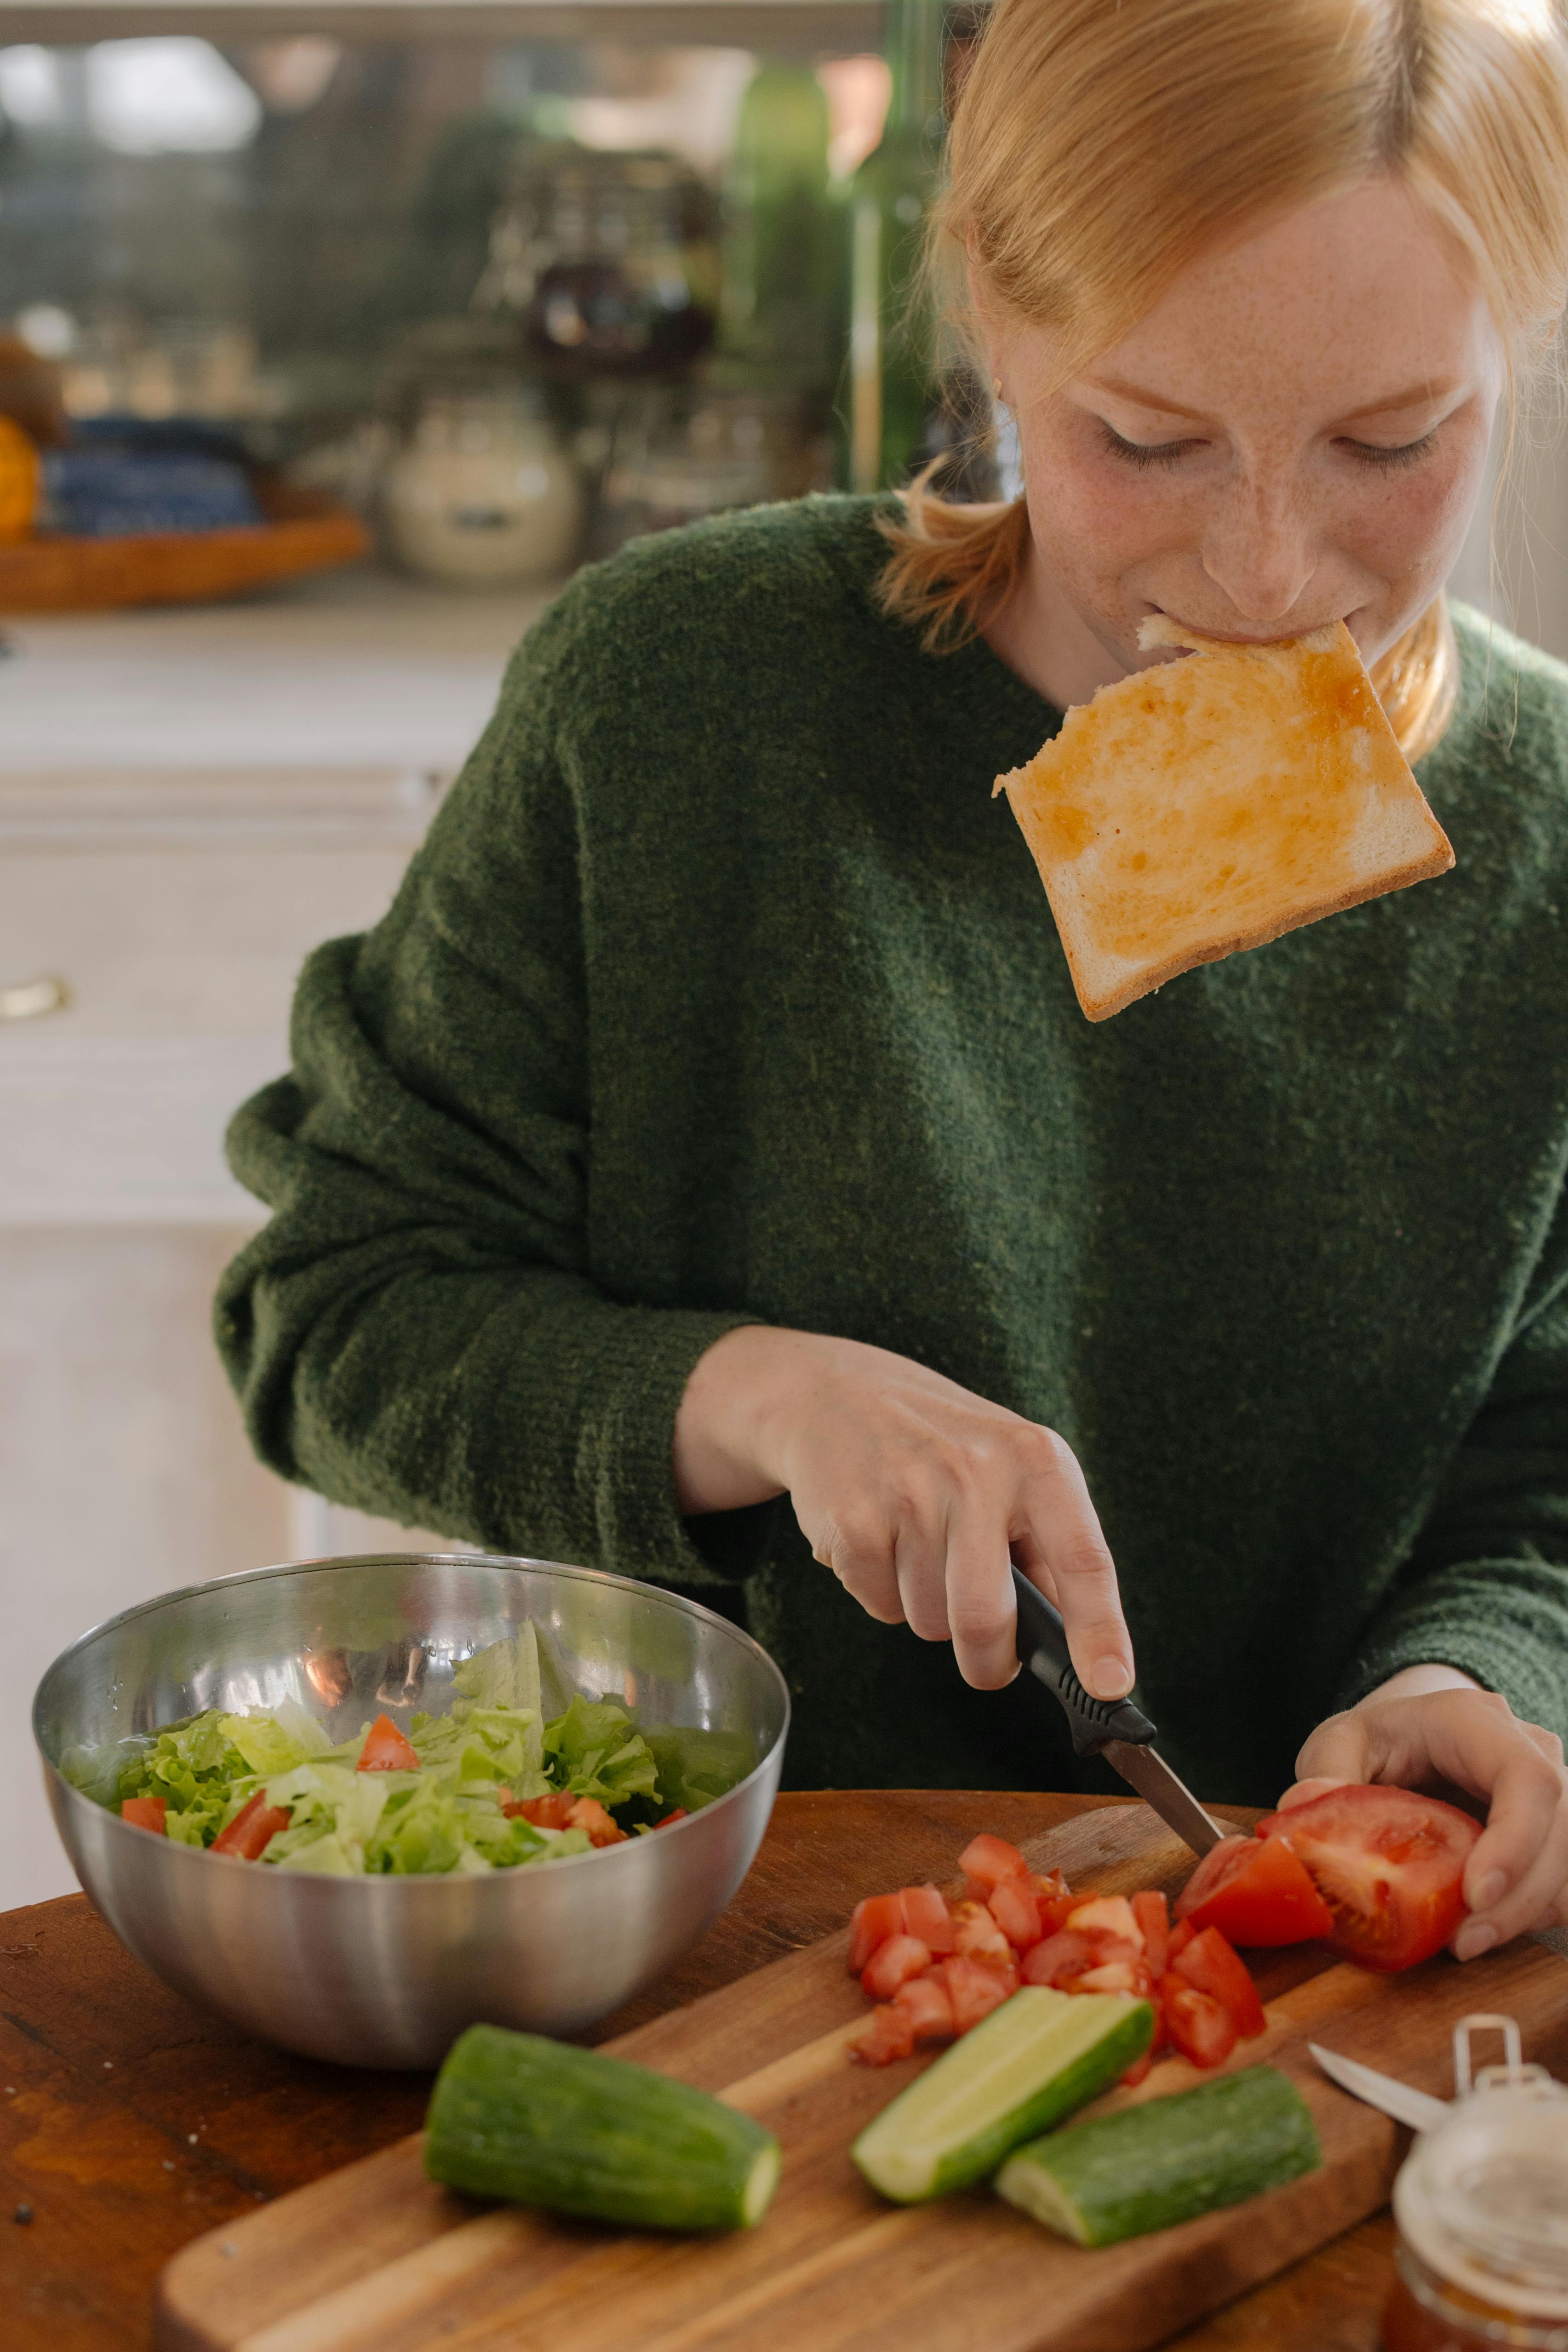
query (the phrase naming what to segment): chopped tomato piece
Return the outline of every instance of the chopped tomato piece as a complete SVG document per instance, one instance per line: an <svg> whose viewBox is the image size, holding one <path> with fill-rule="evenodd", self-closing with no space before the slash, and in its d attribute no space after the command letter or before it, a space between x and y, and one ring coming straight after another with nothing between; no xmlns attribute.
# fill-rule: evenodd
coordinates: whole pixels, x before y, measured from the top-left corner
<svg viewBox="0 0 1568 2352"><path fill-rule="evenodd" d="M945 1899L934 1885L904 1887L897 1897L901 1908L903 1933L919 1937L935 1956L946 1955L956 1949L952 1920Z"/></svg>
<svg viewBox="0 0 1568 2352"><path fill-rule="evenodd" d="M1031 1984L1054 1986L1064 1990L1096 1964L1089 1940L1065 1927L1031 1948L1024 1957L1020 1969L1025 1981Z"/></svg>
<svg viewBox="0 0 1568 2352"><path fill-rule="evenodd" d="M971 1879L989 1892L1005 1878L1028 1876L1028 1867L1024 1856L1015 1846L988 1833L980 1833L968 1844L960 1857L960 1866Z"/></svg>
<svg viewBox="0 0 1568 2352"><path fill-rule="evenodd" d="M1131 1898L1131 1907L1143 1940L1144 1958L1152 1979L1157 1981L1166 1968L1170 1928L1166 1896L1159 1890L1142 1890Z"/></svg>
<svg viewBox="0 0 1568 2352"><path fill-rule="evenodd" d="M1131 1954L1142 1953L1142 1935L1130 1902L1121 1896L1100 1896L1077 1905L1068 1915L1067 1926L1076 1933L1109 1938L1126 1946Z"/></svg>
<svg viewBox="0 0 1568 2352"><path fill-rule="evenodd" d="M1141 1959L1118 1958L1093 1966L1073 1980L1068 1989L1075 1992L1118 1993L1138 1998L1148 1997L1152 1982L1147 1968Z"/></svg>
<svg viewBox="0 0 1568 2352"><path fill-rule="evenodd" d="M1243 1961L1216 1927L1203 1928L1171 1964L1172 1974L1220 2001L1234 2019L1239 2037L1252 2039L1267 2031L1267 2020L1258 1992Z"/></svg>
<svg viewBox="0 0 1568 2352"><path fill-rule="evenodd" d="M1172 1927L1167 1948L1166 1966L1168 1969L1176 1956L1191 1943L1197 1931L1190 1920L1178 1919Z"/></svg>
<svg viewBox="0 0 1568 2352"><path fill-rule="evenodd" d="M1237 2033L1234 2017L1220 2002L1177 1977L1167 1975L1162 1981L1160 1989L1165 2031L1172 2044L1196 2066L1212 2067L1221 2064L1237 2044Z"/></svg>
<svg viewBox="0 0 1568 2352"><path fill-rule="evenodd" d="M1176 1903L1177 1917L1192 1920L1194 1928L1217 1927L1231 1943L1268 1948L1332 1933L1333 1918L1286 1833L1265 1840L1239 1837L1224 1839L1204 1857Z"/></svg>
<svg viewBox="0 0 1568 2352"><path fill-rule="evenodd" d="M250 1861L258 1860L272 1837L290 1825L291 1815L287 1809L267 1807L264 1790L258 1790L216 1839L210 1851Z"/></svg>
<svg viewBox="0 0 1568 2352"><path fill-rule="evenodd" d="M957 1904L952 1914L954 1945L957 1954L973 1958L990 1955L999 1960L1010 1957L1012 1947L984 1905L967 1901Z"/></svg>
<svg viewBox="0 0 1568 2352"><path fill-rule="evenodd" d="M1042 1940L1041 1905L1028 1880L1014 1877L1001 1881L989 1897L988 1911L1009 1944L1022 1952Z"/></svg>
<svg viewBox="0 0 1568 2352"><path fill-rule="evenodd" d="M1032 1874L1028 1882L1037 1897L1042 1937L1051 1935L1066 1925L1068 1916L1079 1902L1060 1871L1043 1875Z"/></svg>
<svg viewBox="0 0 1568 2352"><path fill-rule="evenodd" d="M955 2032L962 2035L1005 2000L1015 1988L999 1969L992 1968L960 1954L942 1963L941 1973L952 2004Z"/></svg>
<svg viewBox="0 0 1568 2352"><path fill-rule="evenodd" d="M599 1848L627 1841L627 1832L620 1829L607 1811L599 1801L582 1796L572 1802L567 1826L586 1831L593 1847Z"/></svg>
<svg viewBox="0 0 1568 2352"><path fill-rule="evenodd" d="M1457 1807L1402 1788L1352 1784L1337 1788L1276 1816L1268 1833L1268 1843L1287 1836L1332 1916L1334 1948L1373 1969L1394 1972L1430 1957L1452 1937L1467 1911L1462 1890L1463 1871L1481 1826Z"/></svg>
<svg viewBox="0 0 1568 2352"><path fill-rule="evenodd" d="M939 1972L934 1970L909 1979L898 1990L893 2005L910 2017L915 2042L952 2037L956 2031L952 2000L945 1983Z"/></svg>
<svg viewBox="0 0 1568 2352"><path fill-rule="evenodd" d="M534 1799L517 1801L504 1806L503 1811L508 1818L523 1818L537 1827L563 1830L570 1826L572 1811L576 1801L565 1794L556 1792Z"/></svg>
<svg viewBox="0 0 1568 2352"><path fill-rule="evenodd" d="M881 2066L910 2056L914 2044L914 2022L908 2010L894 2003L884 2003L874 2009L866 2028L848 2044L853 2056L866 2065Z"/></svg>
<svg viewBox="0 0 1568 2352"><path fill-rule="evenodd" d="M879 1944L904 1931L904 1916L901 1896L897 1893L864 1898L852 1912L847 1962L851 1973L859 1975Z"/></svg>
<svg viewBox="0 0 1568 2352"><path fill-rule="evenodd" d="M1135 2087L1147 2077L1152 2069L1153 2062L1153 2052L1152 2046L1124 2072L1120 2079L1121 2085L1126 2087Z"/></svg>
<svg viewBox="0 0 1568 2352"><path fill-rule="evenodd" d="M908 1979L924 1973L931 1967L931 1956L925 1944L912 1936L900 1934L882 1942L862 1973L862 1987L876 2000L890 2000Z"/></svg>
<svg viewBox="0 0 1568 2352"><path fill-rule="evenodd" d="M670 1826L680 1821L689 1818L689 1810L683 1807L677 1807L658 1820L653 1826L657 1828Z"/></svg>
<svg viewBox="0 0 1568 2352"><path fill-rule="evenodd" d="M387 1715L379 1715L366 1734L355 1769L361 1771L414 1770L419 1768L419 1759L413 1746Z"/></svg>
<svg viewBox="0 0 1568 2352"><path fill-rule="evenodd" d="M166 1800L159 1798L133 1797L123 1801L121 1809L121 1819L157 1834L166 1834Z"/></svg>

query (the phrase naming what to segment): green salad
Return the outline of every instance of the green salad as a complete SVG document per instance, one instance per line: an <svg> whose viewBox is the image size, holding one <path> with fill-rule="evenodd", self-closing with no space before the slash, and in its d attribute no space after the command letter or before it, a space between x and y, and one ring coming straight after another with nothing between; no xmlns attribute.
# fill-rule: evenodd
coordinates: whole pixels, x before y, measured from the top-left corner
<svg viewBox="0 0 1568 2352"><path fill-rule="evenodd" d="M204 1712L134 1739L65 1751L60 1769L84 1795L137 1824L185 1844L227 1853L282 1869L341 1875L489 1872L621 1842L700 1809L737 1783L755 1760L742 1735L682 1727L643 1730L618 1703L575 1696L554 1719L545 1719L538 1643L531 1625L472 1655L454 1674L454 1703L444 1715L416 1714L405 1734L384 1716L337 1746L306 1708L289 1699L264 1713Z"/></svg>

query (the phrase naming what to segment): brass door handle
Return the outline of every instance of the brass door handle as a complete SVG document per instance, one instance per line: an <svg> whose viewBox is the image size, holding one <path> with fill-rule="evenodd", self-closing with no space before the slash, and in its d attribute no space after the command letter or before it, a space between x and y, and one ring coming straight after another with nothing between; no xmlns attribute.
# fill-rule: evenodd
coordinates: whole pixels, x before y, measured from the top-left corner
<svg viewBox="0 0 1568 2352"><path fill-rule="evenodd" d="M8 985L0 985L0 1022L18 1022L65 1010L72 1001L70 987L63 979L50 975Z"/></svg>

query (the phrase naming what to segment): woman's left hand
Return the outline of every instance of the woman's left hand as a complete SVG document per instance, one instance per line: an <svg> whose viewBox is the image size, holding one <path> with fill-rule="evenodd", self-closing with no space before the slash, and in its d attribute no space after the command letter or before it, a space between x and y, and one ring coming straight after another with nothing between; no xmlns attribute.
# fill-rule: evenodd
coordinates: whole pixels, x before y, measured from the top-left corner
<svg viewBox="0 0 1568 2352"><path fill-rule="evenodd" d="M1470 1913L1452 1941L1457 1958L1466 1960L1528 1929L1568 1923L1568 1780L1562 1742L1554 1734L1517 1717L1502 1696L1484 1691L1456 1669L1426 1664L1406 1669L1347 1711L1329 1718L1311 1734L1297 1759L1298 1782L1279 1800L1281 1811L1345 1782L1394 1784L1484 1804L1487 1824L1466 1865L1464 1892Z"/></svg>

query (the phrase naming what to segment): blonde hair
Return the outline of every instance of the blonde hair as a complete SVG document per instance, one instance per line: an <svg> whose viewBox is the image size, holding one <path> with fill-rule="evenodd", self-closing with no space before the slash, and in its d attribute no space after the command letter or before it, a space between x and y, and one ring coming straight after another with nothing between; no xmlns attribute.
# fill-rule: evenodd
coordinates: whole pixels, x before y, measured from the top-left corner
<svg viewBox="0 0 1568 2352"><path fill-rule="evenodd" d="M948 143L948 190L933 218L929 268L951 285L963 258L987 311L1053 331L1064 383L1146 315L1184 267L1216 241L1378 170L1395 172L1470 256L1514 374L1544 356L1563 304L1568 257L1568 47L1552 0L998 0L955 109ZM920 625L933 651L962 643L997 612L1017 580L1030 543L1025 504L963 508L932 495L929 472L905 494L903 520L884 525L893 551L878 588L883 608ZM1408 758L1417 758L1439 740L1456 701L1458 654L1441 593L1371 673ZM949 311L974 343L954 287Z"/></svg>

